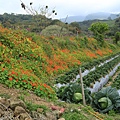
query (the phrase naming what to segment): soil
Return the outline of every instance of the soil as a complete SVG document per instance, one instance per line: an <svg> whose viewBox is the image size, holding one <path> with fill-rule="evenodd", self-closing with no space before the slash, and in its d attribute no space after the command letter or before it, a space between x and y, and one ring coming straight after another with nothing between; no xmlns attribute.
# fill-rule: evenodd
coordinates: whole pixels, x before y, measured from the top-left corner
<svg viewBox="0 0 120 120"><path fill-rule="evenodd" d="M18 89L10 88L9 88L6 86L2 84L0 84L0 95L9 96L11 97L9 98L15 99L19 99L17 98L23 97L25 101L28 101L34 103L32 104L44 105L48 107L48 108L52 106L54 104L52 102L48 101L37 96L31 91L26 91Z"/></svg>

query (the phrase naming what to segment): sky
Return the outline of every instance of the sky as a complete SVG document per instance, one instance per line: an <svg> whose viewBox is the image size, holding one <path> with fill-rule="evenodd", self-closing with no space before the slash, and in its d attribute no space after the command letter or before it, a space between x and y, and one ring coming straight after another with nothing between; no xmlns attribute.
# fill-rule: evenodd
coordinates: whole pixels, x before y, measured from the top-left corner
<svg viewBox="0 0 120 120"><path fill-rule="evenodd" d="M47 13L51 13L52 10L55 9L57 13L57 16L53 16L53 17L58 18L63 18L67 16L84 16L91 13L102 12L119 13L120 13L120 0L22 0L23 3L25 3L25 5L29 7L29 3L32 2L33 2L33 9L36 9L38 12L38 8L43 7L47 5L49 8L49 12ZM21 8L21 4L20 0L0 0L0 14L7 13L23 14L27 14L25 10Z"/></svg>

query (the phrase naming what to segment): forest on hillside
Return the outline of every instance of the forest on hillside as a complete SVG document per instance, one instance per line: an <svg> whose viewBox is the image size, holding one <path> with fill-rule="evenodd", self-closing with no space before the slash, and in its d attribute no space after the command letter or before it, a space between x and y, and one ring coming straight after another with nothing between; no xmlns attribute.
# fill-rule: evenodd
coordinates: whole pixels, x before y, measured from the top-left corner
<svg viewBox="0 0 120 120"><path fill-rule="evenodd" d="M33 16L29 14L28 15L18 14L10 13L12 14L5 13L2 15L0 15L0 23L5 27L15 29L25 29L31 32L39 33L47 27L49 26L51 27L52 25L54 30L56 28L54 28L55 26L53 25L57 25L58 29L60 27L65 28L66 34L73 35L77 34L77 31L83 35L83 34L90 35L91 35L91 33L88 29L92 23L96 22L100 22L107 23L109 25L109 29L110 29L108 33L106 34L109 36L114 36L117 31L120 31L120 17L114 20L89 20L81 22L73 22L69 24L68 23L64 23L57 19L47 18L46 17L41 15L37 16L39 19L37 24L36 21L34 17L35 16ZM55 34L54 31L53 34Z"/></svg>

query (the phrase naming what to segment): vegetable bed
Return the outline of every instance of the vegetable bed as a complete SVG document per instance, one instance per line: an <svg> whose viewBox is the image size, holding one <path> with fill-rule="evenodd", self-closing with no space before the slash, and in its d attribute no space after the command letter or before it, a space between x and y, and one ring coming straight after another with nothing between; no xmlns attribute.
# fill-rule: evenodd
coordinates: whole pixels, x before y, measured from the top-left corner
<svg viewBox="0 0 120 120"><path fill-rule="evenodd" d="M95 60L91 62L91 61L88 63L84 64L78 67L71 70L72 71L67 72L63 75L60 76L56 78L56 85L58 83L62 84L66 84L71 82L72 80L76 79L77 75L78 77L79 72L79 68L81 67L81 70L85 72L82 73L85 74L85 73L88 69L88 73L95 70L95 68L96 68L100 67L109 62L113 60L119 56L120 55L120 51L119 53L114 54L110 56L102 58L98 60Z"/></svg>
<svg viewBox="0 0 120 120"><path fill-rule="evenodd" d="M115 88L120 89L120 72L114 80L112 84L112 87L117 87Z"/></svg>

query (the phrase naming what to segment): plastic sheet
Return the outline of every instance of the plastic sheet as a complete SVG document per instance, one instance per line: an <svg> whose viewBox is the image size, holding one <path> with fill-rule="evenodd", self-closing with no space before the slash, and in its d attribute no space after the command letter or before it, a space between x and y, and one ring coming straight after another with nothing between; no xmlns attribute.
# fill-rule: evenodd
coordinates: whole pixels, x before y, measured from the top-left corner
<svg viewBox="0 0 120 120"><path fill-rule="evenodd" d="M120 65L120 62L119 64L115 66L113 70L107 75L104 77L100 78L100 82L95 82L95 85L94 83L93 88L86 88L88 89L92 92L91 93L97 92L99 90L106 84L111 76L113 76Z"/></svg>
<svg viewBox="0 0 120 120"><path fill-rule="evenodd" d="M95 86L94 90L93 90L89 88L87 89L90 89L91 92L97 91L102 87L103 87L103 84L104 86L107 82L109 78L110 77L105 78L101 78L101 80L99 84L101 85L99 86L97 82L97 86L95 83L94 86ZM96 68L97 67L93 67L93 68L89 70L85 70L82 74L82 78L83 77L90 73L90 72L95 70ZM120 55L116 55L116 56L108 60L107 60L99 65L98 66L98 67L102 66L106 63L107 63L120 56ZM68 86L69 84L70 83L65 84L61 84L59 83L54 86L58 88L59 88L63 86ZM113 76L113 75L117 68L116 67L113 69L114 70L110 72L109 75L109 76ZM74 81L69 82L72 83L70 82L75 83L80 77L79 73L74 80ZM98 90L97 89L98 86Z"/></svg>
<svg viewBox="0 0 120 120"><path fill-rule="evenodd" d="M120 90L118 90L119 96L120 94Z"/></svg>
<svg viewBox="0 0 120 120"><path fill-rule="evenodd" d="M90 72L95 70L97 68L95 67L94 67L90 70L86 70L82 73L82 77L83 77L90 73ZM105 61L106 62L100 63L101 64L97 66L100 67L104 65L104 64L109 62L120 56L120 55L116 55L116 56L110 59ZM73 82L76 82L79 77L80 79L80 75L77 75L75 81ZM111 72L111 74L112 74L112 73Z"/></svg>

